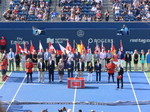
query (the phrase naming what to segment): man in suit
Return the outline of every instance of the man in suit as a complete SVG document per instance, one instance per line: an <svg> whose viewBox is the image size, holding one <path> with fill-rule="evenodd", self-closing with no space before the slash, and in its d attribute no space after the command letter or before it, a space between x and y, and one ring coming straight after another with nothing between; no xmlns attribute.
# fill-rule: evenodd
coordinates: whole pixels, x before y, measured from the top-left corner
<svg viewBox="0 0 150 112"><path fill-rule="evenodd" d="M126 72L129 64L129 69L131 72L131 59L132 61L131 53L130 55L128 51L125 56L126 66Z"/></svg>
<svg viewBox="0 0 150 112"><path fill-rule="evenodd" d="M68 73L68 77L74 77L73 76L74 64L73 60L72 62L71 59L72 58L68 58L67 65ZM70 75L71 75L72 76L70 76Z"/></svg>
<svg viewBox="0 0 150 112"><path fill-rule="evenodd" d="M95 55L94 53L94 64L95 64L98 62L96 61L100 59L100 55L97 50Z"/></svg>
<svg viewBox="0 0 150 112"><path fill-rule="evenodd" d="M123 66L124 54L124 52L120 49L119 48L118 55L118 60L121 66L122 68Z"/></svg>
<svg viewBox="0 0 150 112"><path fill-rule="evenodd" d="M101 82L101 65L99 60L97 60L97 62L95 64L96 77L96 82Z"/></svg>
<svg viewBox="0 0 150 112"><path fill-rule="evenodd" d="M85 67L84 63L80 57L78 64L77 63L78 75L79 78L82 73L82 77L84 77L84 73L83 75L84 69L84 65Z"/></svg>
<svg viewBox="0 0 150 112"><path fill-rule="evenodd" d="M28 52L26 56L26 61L28 58L32 59L32 55L29 49Z"/></svg>
<svg viewBox="0 0 150 112"><path fill-rule="evenodd" d="M38 71L39 69L38 74L38 81L40 84L41 80L41 75L42 77L42 81L44 84L44 76L45 64L42 58L41 57L38 63Z"/></svg>
<svg viewBox="0 0 150 112"><path fill-rule="evenodd" d="M79 59L81 56L77 49L76 49L74 54L75 66L75 70L76 72L78 61L79 63Z"/></svg>
<svg viewBox="0 0 150 112"><path fill-rule="evenodd" d="M44 51L43 53L44 50L42 48L38 54L38 57L39 61L41 57L44 61Z"/></svg>
<svg viewBox="0 0 150 112"><path fill-rule="evenodd" d="M14 61L15 55L13 51L12 52L12 48L10 48L10 52L8 54L9 66L9 71L11 71L11 65L12 67L12 71L14 71Z"/></svg>
<svg viewBox="0 0 150 112"><path fill-rule="evenodd" d="M49 82L54 82L54 75L55 63L53 59L52 61L52 57L49 57L48 65L48 69L47 67L49 74Z"/></svg>
<svg viewBox="0 0 150 112"><path fill-rule="evenodd" d="M120 66L122 65L118 64L117 69L118 74L117 79L117 86L116 90L118 90L119 86L119 82L121 81L121 89L123 89L123 77L124 69Z"/></svg>
<svg viewBox="0 0 150 112"><path fill-rule="evenodd" d="M46 67L46 71L47 71L47 67L49 58L50 57L50 53L47 48L46 51L44 54L44 58Z"/></svg>

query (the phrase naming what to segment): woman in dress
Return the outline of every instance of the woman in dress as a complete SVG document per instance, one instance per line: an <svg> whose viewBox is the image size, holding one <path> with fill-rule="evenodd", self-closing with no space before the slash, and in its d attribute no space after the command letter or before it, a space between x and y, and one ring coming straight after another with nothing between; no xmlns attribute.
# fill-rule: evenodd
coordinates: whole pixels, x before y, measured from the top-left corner
<svg viewBox="0 0 150 112"><path fill-rule="evenodd" d="M61 55L59 51L58 54L57 52L55 58L56 56L56 65L58 65L60 58L61 60Z"/></svg>
<svg viewBox="0 0 150 112"><path fill-rule="evenodd" d="M140 58L141 68L143 72L144 70L144 63L146 63L146 56L144 50L141 50Z"/></svg>
<svg viewBox="0 0 150 112"><path fill-rule="evenodd" d="M52 59L56 64L56 57L55 59L56 55L54 49L51 54Z"/></svg>
<svg viewBox="0 0 150 112"><path fill-rule="evenodd" d="M32 55L32 59L34 71L37 71L37 67L38 57L37 51L36 53L35 49Z"/></svg>
<svg viewBox="0 0 150 112"><path fill-rule="evenodd" d="M25 52L23 52L21 58L21 62L23 70L24 72L25 70L25 66L26 60L26 56Z"/></svg>
<svg viewBox="0 0 150 112"><path fill-rule="evenodd" d="M16 69L16 71L20 71L20 54L17 52L15 56Z"/></svg>
<svg viewBox="0 0 150 112"><path fill-rule="evenodd" d="M138 51L136 50L134 50L133 58L134 64L134 71L137 71L138 69Z"/></svg>
<svg viewBox="0 0 150 112"><path fill-rule="evenodd" d="M62 55L62 57L64 65L64 68L66 71L67 67L67 61L68 57L65 49L64 52Z"/></svg>
<svg viewBox="0 0 150 112"><path fill-rule="evenodd" d="M87 78L87 82L88 81L92 82L92 78L93 68L94 68L92 64L92 62L90 62L87 67L88 74Z"/></svg>
<svg viewBox="0 0 150 112"><path fill-rule="evenodd" d="M64 63L62 59L60 59L58 65L58 73L60 81L60 82L64 82L61 80L63 79L64 71Z"/></svg>

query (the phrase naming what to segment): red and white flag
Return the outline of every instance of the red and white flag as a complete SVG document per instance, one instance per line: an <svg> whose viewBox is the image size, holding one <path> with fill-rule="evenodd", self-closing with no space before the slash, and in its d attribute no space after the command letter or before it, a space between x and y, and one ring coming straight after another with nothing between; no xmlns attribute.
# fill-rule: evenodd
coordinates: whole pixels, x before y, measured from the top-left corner
<svg viewBox="0 0 150 112"><path fill-rule="evenodd" d="M100 52L100 48L98 43L97 42L96 40L96 45L94 53L96 54L97 50L99 55Z"/></svg>
<svg viewBox="0 0 150 112"><path fill-rule="evenodd" d="M122 40L120 40L120 50L123 51L123 47Z"/></svg>
<svg viewBox="0 0 150 112"><path fill-rule="evenodd" d="M67 44L66 48L68 51L72 51L72 48L69 41L67 39Z"/></svg>
<svg viewBox="0 0 150 112"><path fill-rule="evenodd" d="M24 43L24 51L26 54L28 50L25 42Z"/></svg>
<svg viewBox="0 0 150 112"><path fill-rule="evenodd" d="M54 50L55 53L56 51L54 47L50 41L48 44L49 51L51 54Z"/></svg>
<svg viewBox="0 0 150 112"><path fill-rule="evenodd" d="M30 52L33 53L34 51L34 47L32 43L32 41L30 41Z"/></svg>
<svg viewBox="0 0 150 112"><path fill-rule="evenodd" d="M16 52L18 53L23 52L23 50L19 44L17 42L16 45Z"/></svg>
<svg viewBox="0 0 150 112"><path fill-rule="evenodd" d="M44 52L44 51L43 47L40 40L39 43L39 48L38 52Z"/></svg>

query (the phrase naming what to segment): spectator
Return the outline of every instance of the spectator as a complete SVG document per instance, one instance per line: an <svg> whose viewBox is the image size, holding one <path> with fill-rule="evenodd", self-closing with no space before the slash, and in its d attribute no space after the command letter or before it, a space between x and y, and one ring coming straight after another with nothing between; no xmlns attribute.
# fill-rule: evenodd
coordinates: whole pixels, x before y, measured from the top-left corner
<svg viewBox="0 0 150 112"><path fill-rule="evenodd" d="M124 20L123 16L120 16L119 21L124 21Z"/></svg>
<svg viewBox="0 0 150 112"><path fill-rule="evenodd" d="M61 21L66 21L66 18L64 14L61 14Z"/></svg>
<svg viewBox="0 0 150 112"><path fill-rule="evenodd" d="M104 12L105 17L105 21L109 21L109 11L107 9L105 13Z"/></svg>
<svg viewBox="0 0 150 112"><path fill-rule="evenodd" d="M88 14L87 21L89 22L93 21L92 20L91 16L89 15Z"/></svg>
<svg viewBox="0 0 150 112"><path fill-rule="evenodd" d="M94 5L91 10L91 11L96 12L97 12L97 7Z"/></svg>
<svg viewBox="0 0 150 112"><path fill-rule="evenodd" d="M10 4L9 2L10 5L14 5L14 1L12 0L10 0Z"/></svg>
<svg viewBox="0 0 150 112"><path fill-rule="evenodd" d="M75 15L75 20L76 22L80 21L80 19L79 15Z"/></svg>
<svg viewBox="0 0 150 112"><path fill-rule="evenodd" d="M102 15L101 11L97 11L96 16L96 21L102 21Z"/></svg>
<svg viewBox="0 0 150 112"><path fill-rule="evenodd" d="M85 21L83 22L87 21L87 19L86 15L83 15L82 19L80 20L83 21Z"/></svg>
<svg viewBox="0 0 150 112"><path fill-rule="evenodd" d="M118 5L114 8L115 12L115 15L119 14L120 8L120 6Z"/></svg>
<svg viewBox="0 0 150 112"><path fill-rule="evenodd" d="M57 12L53 9L51 13L50 12L51 16L51 20L54 20L55 16L56 18L58 14L58 12Z"/></svg>

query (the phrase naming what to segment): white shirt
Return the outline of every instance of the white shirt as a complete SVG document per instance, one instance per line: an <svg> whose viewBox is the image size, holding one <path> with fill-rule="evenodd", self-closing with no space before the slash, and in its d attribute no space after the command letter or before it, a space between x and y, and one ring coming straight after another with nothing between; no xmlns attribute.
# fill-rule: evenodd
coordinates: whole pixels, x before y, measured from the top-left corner
<svg viewBox="0 0 150 112"><path fill-rule="evenodd" d="M80 62L80 69L82 69L82 62Z"/></svg>
<svg viewBox="0 0 150 112"><path fill-rule="evenodd" d="M42 70L42 62L40 62L40 67Z"/></svg>

